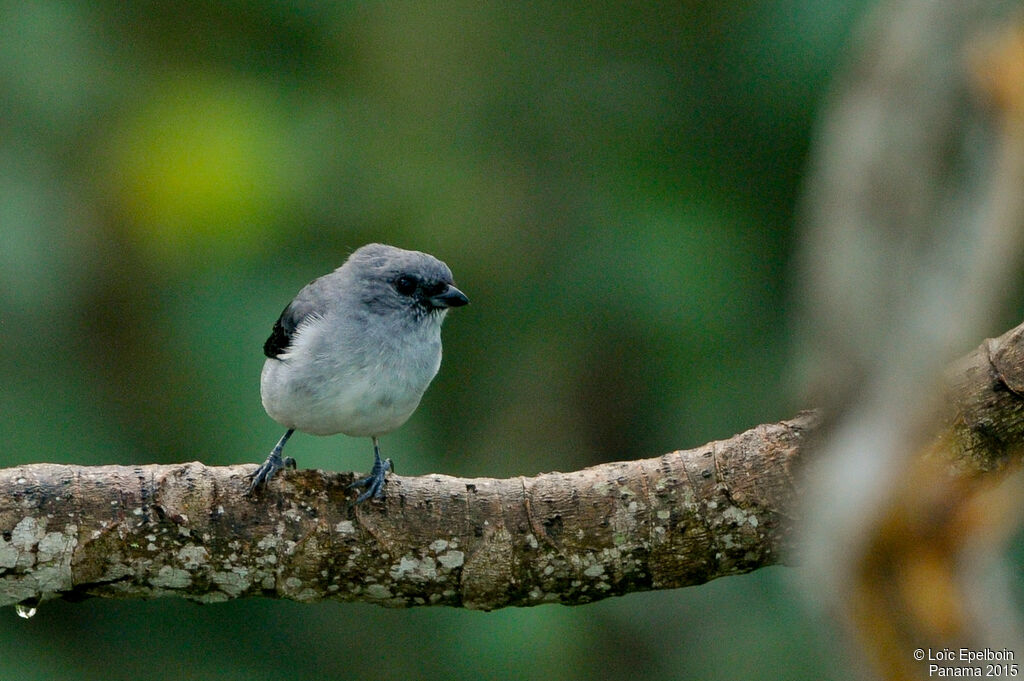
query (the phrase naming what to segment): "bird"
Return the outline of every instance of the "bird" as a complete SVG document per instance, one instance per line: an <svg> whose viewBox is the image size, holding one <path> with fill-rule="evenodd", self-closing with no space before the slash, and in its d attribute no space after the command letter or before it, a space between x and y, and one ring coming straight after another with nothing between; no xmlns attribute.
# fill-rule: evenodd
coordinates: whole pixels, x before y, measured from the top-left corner
<svg viewBox="0 0 1024 681"><path fill-rule="evenodd" d="M394 468L390 459L380 459L379 438L403 425L419 405L424 393L439 369L442 357L441 326L449 310L469 304L467 296L454 285L452 272L445 263L429 254L373 242L356 249L339 268L308 283L283 310L264 345L265 362L261 374L261 400L266 413L287 430L264 461L249 477L248 496L257 493L279 470L297 466L293 457L282 457L282 450L295 431L324 436L338 434L371 438L375 459L369 476L353 482L351 487L364 489L354 503L384 498L385 475Z"/></svg>

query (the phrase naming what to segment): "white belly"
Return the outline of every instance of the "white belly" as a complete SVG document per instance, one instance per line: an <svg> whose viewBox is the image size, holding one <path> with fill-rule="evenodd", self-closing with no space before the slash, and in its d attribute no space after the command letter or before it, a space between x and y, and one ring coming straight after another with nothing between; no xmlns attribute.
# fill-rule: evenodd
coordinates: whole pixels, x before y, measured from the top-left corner
<svg viewBox="0 0 1024 681"><path fill-rule="evenodd" d="M261 393L263 405L269 415L282 426L317 435L345 434L358 437L381 435L398 428L411 416L441 364L441 350L438 330L409 347L380 347L363 349L357 361L352 362L353 356L337 349L333 354L324 353L317 345L314 333L312 341L299 338L296 343L306 343L305 352L287 353L279 359L266 359L261 376Z"/></svg>

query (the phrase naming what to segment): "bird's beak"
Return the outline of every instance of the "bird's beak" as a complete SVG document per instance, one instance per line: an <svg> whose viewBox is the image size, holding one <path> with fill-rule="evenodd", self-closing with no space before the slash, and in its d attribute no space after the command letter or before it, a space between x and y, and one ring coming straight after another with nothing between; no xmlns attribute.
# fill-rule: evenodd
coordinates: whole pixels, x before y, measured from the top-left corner
<svg viewBox="0 0 1024 681"><path fill-rule="evenodd" d="M469 300L459 289L452 285L447 285L445 289L441 292L428 298L430 305L436 308L450 308L463 306L468 304Z"/></svg>

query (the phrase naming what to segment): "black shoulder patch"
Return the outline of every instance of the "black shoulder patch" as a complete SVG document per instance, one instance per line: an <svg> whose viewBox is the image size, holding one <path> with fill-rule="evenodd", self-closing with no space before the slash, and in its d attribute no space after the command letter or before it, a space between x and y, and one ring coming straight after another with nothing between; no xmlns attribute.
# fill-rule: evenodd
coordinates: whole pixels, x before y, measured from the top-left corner
<svg viewBox="0 0 1024 681"><path fill-rule="evenodd" d="M282 311L280 316L274 325L270 335L263 345L263 352L269 358L276 358L285 353L291 344L291 340L298 325L298 324L291 312L291 304Z"/></svg>
<svg viewBox="0 0 1024 681"><path fill-rule="evenodd" d="M294 300L285 307L275 324L270 335L264 344L263 349L265 355L269 358L277 358L288 351L292 343L296 331L303 321L309 317L321 313L314 301L318 288L322 285L321 278L312 282L301 290Z"/></svg>

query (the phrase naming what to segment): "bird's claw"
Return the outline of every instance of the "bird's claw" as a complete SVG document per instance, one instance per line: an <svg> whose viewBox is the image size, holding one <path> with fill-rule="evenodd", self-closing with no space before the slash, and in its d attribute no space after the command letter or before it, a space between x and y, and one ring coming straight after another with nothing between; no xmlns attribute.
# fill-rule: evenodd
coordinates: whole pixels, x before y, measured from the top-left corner
<svg viewBox="0 0 1024 681"><path fill-rule="evenodd" d="M390 458L382 460L376 457L370 476L357 480L350 484L349 488L354 489L366 487L366 490L358 496L354 503L355 506L371 498L380 499L384 499L384 485L387 473L393 470L392 462Z"/></svg>
<svg viewBox="0 0 1024 681"><path fill-rule="evenodd" d="M260 488L265 486L274 475L283 468L295 469L297 465L293 457L281 457L279 452L274 451L267 458L256 470L249 474L250 484L246 495L251 496Z"/></svg>

